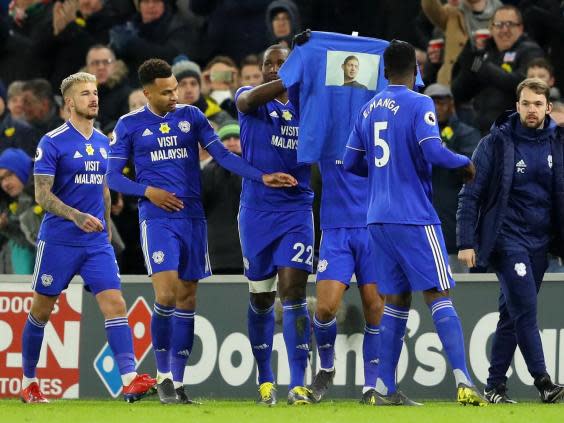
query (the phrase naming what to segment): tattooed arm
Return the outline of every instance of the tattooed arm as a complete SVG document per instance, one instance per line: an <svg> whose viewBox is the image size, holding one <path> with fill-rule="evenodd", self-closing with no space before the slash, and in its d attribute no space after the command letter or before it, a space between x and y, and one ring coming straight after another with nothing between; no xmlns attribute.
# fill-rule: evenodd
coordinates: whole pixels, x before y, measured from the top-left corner
<svg viewBox="0 0 564 423"><path fill-rule="evenodd" d="M105 207L104 216L106 225L106 229L108 234L108 238L111 243L112 238L111 227L111 196L109 188L106 182L104 182L104 203Z"/></svg>
<svg viewBox="0 0 564 423"><path fill-rule="evenodd" d="M65 204L51 191L54 181L54 176L48 175L34 175L36 202L46 211L53 214L72 221L81 229L86 232L97 232L103 230L103 225L97 218L87 213L83 213L76 209Z"/></svg>

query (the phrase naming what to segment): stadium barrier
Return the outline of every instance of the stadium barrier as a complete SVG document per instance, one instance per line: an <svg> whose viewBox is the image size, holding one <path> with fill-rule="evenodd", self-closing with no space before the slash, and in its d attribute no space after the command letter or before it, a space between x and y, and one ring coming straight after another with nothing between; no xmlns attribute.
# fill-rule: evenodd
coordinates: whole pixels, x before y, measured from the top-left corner
<svg viewBox="0 0 564 423"><path fill-rule="evenodd" d="M248 298L247 283L242 276L213 276L200 284L195 325L195 344L184 376L191 396L209 398L254 398L256 394L256 369L247 336L246 321ZM105 336L103 318L93 297L83 291L78 277L60 298L45 331L45 337L38 368L42 389L48 396L56 398L99 398L118 397L121 392L121 381ZM453 399L454 380L434 329L429 312L420 295L415 295L407 326L406 342L401 355L397 376L403 391L415 398ZM489 363L488 355L497 321L497 301L499 288L495 275L489 274L455 275L458 285L453 292L454 301L463 325L470 370L477 384L483 385L486 381ZM21 372L21 334L31 305L32 295L28 276L0 275L0 397L13 397L19 393ZM335 398L359 398L363 377L362 342L364 324L359 296L354 284L346 296L338 317L339 329L336 345L336 376L329 396ZM564 294L564 274L547 274L539 298L539 323L548 371L555 382L564 383L564 322L561 305ZM132 328L136 358L141 372L155 373L149 330L153 293L148 277L140 276L122 276L124 296L128 305L129 323ZM538 398L521 353L517 351L509 373L508 384L515 398ZM287 385L290 379L279 314L273 346L273 365L278 385ZM307 383L311 383L312 371L320 363L314 351L307 375ZM308 285L308 294L314 296L314 283Z"/></svg>

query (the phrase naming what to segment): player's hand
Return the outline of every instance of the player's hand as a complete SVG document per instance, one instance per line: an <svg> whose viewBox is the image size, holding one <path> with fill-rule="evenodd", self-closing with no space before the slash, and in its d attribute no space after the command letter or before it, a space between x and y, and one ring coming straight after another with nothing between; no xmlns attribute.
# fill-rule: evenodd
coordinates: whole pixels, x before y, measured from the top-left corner
<svg viewBox="0 0 564 423"><path fill-rule="evenodd" d="M100 232L104 230L104 227L101 221L97 218L87 213L79 212L81 211L76 211L72 217L73 222L83 231L89 233L96 232Z"/></svg>
<svg viewBox="0 0 564 423"><path fill-rule="evenodd" d="M306 29L306 30L299 33L294 36L292 40L292 44L291 48L293 48L297 45L298 46L305 44L311 37L311 31L310 29Z"/></svg>
<svg viewBox="0 0 564 423"><path fill-rule="evenodd" d="M473 181L475 177L476 171L475 167L472 161L470 161L467 165L459 169L464 183L467 183Z"/></svg>
<svg viewBox="0 0 564 423"><path fill-rule="evenodd" d="M459 251L458 256L458 260L464 264L469 268L476 267L476 259L475 250L473 249L464 249Z"/></svg>
<svg viewBox="0 0 564 423"><path fill-rule="evenodd" d="M165 210L170 212L179 211L184 208L183 202L177 198L175 194L159 188L153 187L148 187L145 192L145 197L149 199L153 204Z"/></svg>
<svg viewBox="0 0 564 423"><path fill-rule="evenodd" d="M297 180L291 175L285 173L278 172L270 174L264 174L262 177L263 182L266 186L274 188L282 188L293 187L298 184Z"/></svg>

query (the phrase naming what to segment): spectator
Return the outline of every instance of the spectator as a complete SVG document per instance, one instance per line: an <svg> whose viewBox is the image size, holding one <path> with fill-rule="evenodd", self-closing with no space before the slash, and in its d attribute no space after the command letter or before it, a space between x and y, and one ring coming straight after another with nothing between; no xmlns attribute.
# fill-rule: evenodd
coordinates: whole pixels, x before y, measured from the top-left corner
<svg viewBox="0 0 564 423"><path fill-rule="evenodd" d="M13 119L22 120L24 119L23 102L23 92L22 90L24 83L23 81L14 81L8 86L7 95L7 107Z"/></svg>
<svg viewBox="0 0 564 423"><path fill-rule="evenodd" d="M469 41L474 45L473 36L477 30L488 29L490 21L496 9L502 5L501 0L469 0L455 1L449 0L446 4L442 4L440 0L422 0L421 5L423 11L430 21L444 33L444 47L429 45L427 49L430 63L440 67L437 74L437 82L447 86L451 86L452 74L452 69L465 43Z"/></svg>
<svg viewBox="0 0 564 423"><path fill-rule="evenodd" d="M241 63L240 72L241 76L240 81L241 86L255 86L259 85L263 83L263 76L262 74L260 60L258 56L253 54L254 55L249 55L244 58Z"/></svg>
<svg viewBox="0 0 564 423"><path fill-rule="evenodd" d="M554 69L550 63L546 59L542 58L534 59L528 63L526 78L538 78L544 81L550 88L550 102L560 101L561 97L560 92L558 88L554 86L555 82L554 73Z"/></svg>
<svg viewBox="0 0 564 423"><path fill-rule="evenodd" d="M38 140L38 134L26 123L20 120L14 119L6 105L6 91L4 86L0 80L0 152L1 152L8 148L21 148L25 149L28 155L33 156L35 153L34 147Z"/></svg>
<svg viewBox="0 0 564 423"><path fill-rule="evenodd" d="M553 102L553 107L552 111L550 115L553 120L560 126L564 126L564 103L562 102L555 102L554 104Z"/></svg>
<svg viewBox="0 0 564 423"><path fill-rule="evenodd" d="M99 114L98 118L102 132L107 133L111 132L120 116L121 116L129 111L128 96L132 89L128 84L127 75L128 71L127 67L123 61L117 60L112 50L106 46L100 45L96 45L91 47L86 56L86 71L96 76L98 84L99 110Z"/></svg>
<svg viewBox="0 0 564 423"><path fill-rule="evenodd" d="M50 84L47 80L39 78L25 82L22 89L24 102L23 103L25 121L31 125L38 133L41 136L61 125L63 121L58 114L58 109L55 103L52 88ZM35 151L37 140L33 140L32 150ZM23 149L29 152L29 146Z"/></svg>
<svg viewBox="0 0 564 423"><path fill-rule="evenodd" d="M203 92L216 102L220 107L231 115L233 119L237 119L237 111L233 99L235 90L238 86L238 70L234 61L230 58L226 56L216 56L208 63L202 74L204 88Z"/></svg>
<svg viewBox="0 0 564 423"><path fill-rule="evenodd" d="M300 19L298 10L296 4L291 0L274 0L268 7L266 13L266 23L269 34L269 44L281 44L290 48L292 45L293 36L301 31Z"/></svg>
<svg viewBox="0 0 564 423"><path fill-rule="evenodd" d="M220 54L229 56L238 62L249 53L263 51L268 45L266 37L267 29L265 25L265 14L267 7L272 0L190 0L190 9L197 15L207 17L202 41L203 47L201 60L206 63L215 56Z"/></svg>
<svg viewBox="0 0 564 423"><path fill-rule="evenodd" d="M136 89L130 92L128 99L128 104L129 110L130 112L138 109L146 105L147 104L147 100L144 94L142 89Z"/></svg>
<svg viewBox="0 0 564 423"><path fill-rule="evenodd" d="M455 170L437 167L433 167L433 204L440 219L452 273L467 273L468 269L459 263L457 257L458 251L456 243L456 214L458 203L458 194L463 185L462 175ZM478 130L465 124L458 119L455 113L453 96L451 90L446 86L439 84L433 84L426 88L424 93L433 99L437 115L441 137L444 145L456 153L471 157L480 140L480 134Z"/></svg>
<svg viewBox="0 0 564 423"><path fill-rule="evenodd" d="M48 64L39 50L38 45L41 39L46 33L51 24L52 8L53 6L50 1L38 0L13 0L10 16L4 18L0 17L0 74L5 83L9 84L13 81L42 77L48 74Z"/></svg>
<svg viewBox="0 0 564 423"><path fill-rule="evenodd" d="M0 187L8 196L8 200L0 204L0 233L8 239L8 245L10 252L12 271L16 274L33 274L35 255L35 242L43 215L43 210L35 204L32 179L30 177L33 165L32 159L22 149L9 148L0 155Z"/></svg>
<svg viewBox="0 0 564 423"><path fill-rule="evenodd" d="M198 107L210 121L220 125L230 119L230 115L221 109L217 102L211 98L204 96L201 91L201 74L200 67L194 62L190 61L184 56L180 56L176 59L172 69L173 73L178 81L178 102L181 104L189 104Z"/></svg>
<svg viewBox="0 0 564 423"><path fill-rule="evenodd" d="M138 10L131 21L126 24L114 27L110 32L110 46L117 56L125 61L129 69L136 70L142 62L150 58L157 57L170 62L181 52L192 56L196 54L196 50L198 45L194 29L186 25L181 16L173 13L172 7L168 0L139 0L136 3ZM133 71L129 81L134 87L140 86Z"/></svg>
<svg viewBox="0 0 564 423"><path fill-rule="evenodd" d="M524 34L522 16L516 7L509 5L504 5L497 9L493 17L490 27L492 38L488 40L484 49L477 49L469 40L459 56L457 62L458 72L454 77L452 85L452 91L457 102L466 102L473 99L476 116L476 125L482 134L487 133L491 125L504 110L514 108L514 93L517 86L526 76L527 65L532 59L543 56L543 51L538 45Z"/></svg>
<svg viewBox="0 0 564 423"><path fill-rule="evenodd" d="M120 20L113 11L111 3L103 0L66 0L62 2L54 2L53 9L52 26L45 33L38 43L39 51L50 63L49 79L53 87L58 87L63 79L70 74L79 70L83 64L83 59L86 55L90 47L96 44L109 44L109 30L115 25L119 24Z"/></svg>
<svg viewBox="0 0 564 423"><path fill-rule="evenodd" d="M560 0L523 0L519 3L519 7L523 14L524 19L525 29L530 37L536 41L545 51L550 62L554 67L554 74L557 86L561 92L564 92L564 54L561 53L564 51L564 3Z"/></svg>
<svg viewBox="0 0 564 423"><path fill-rule="evenodd" d="M242 180L240 176L232 173L218 165L216 161L212 159L202 171L202 200L208 223L208 244L211 266L214 273L219 274L241 274L243 270L243 262L238 232L237 217L239 209L239 201ZM240 134L239 125L235 122L228 122L219 128L218 135L228 150L236 154L241 155Z"/></svg>

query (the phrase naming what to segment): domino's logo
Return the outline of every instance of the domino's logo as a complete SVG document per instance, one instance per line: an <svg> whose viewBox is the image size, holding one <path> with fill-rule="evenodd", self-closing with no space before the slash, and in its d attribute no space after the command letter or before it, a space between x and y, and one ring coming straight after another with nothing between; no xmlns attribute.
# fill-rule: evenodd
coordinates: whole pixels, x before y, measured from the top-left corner
<svg viewBox="0 0 564 423"><path fill-rule="evenodd" d="M148 305L143 297L138 297L128 311L128 322L132 332L134 352L136 367L140 364L151 349L151 337L150 333L151 309ZM112 351L107 341L94 360L93 365L96 372L102 381L108 391L113 398L119 396L122 390L122 382L118 367Z"/></svg>

